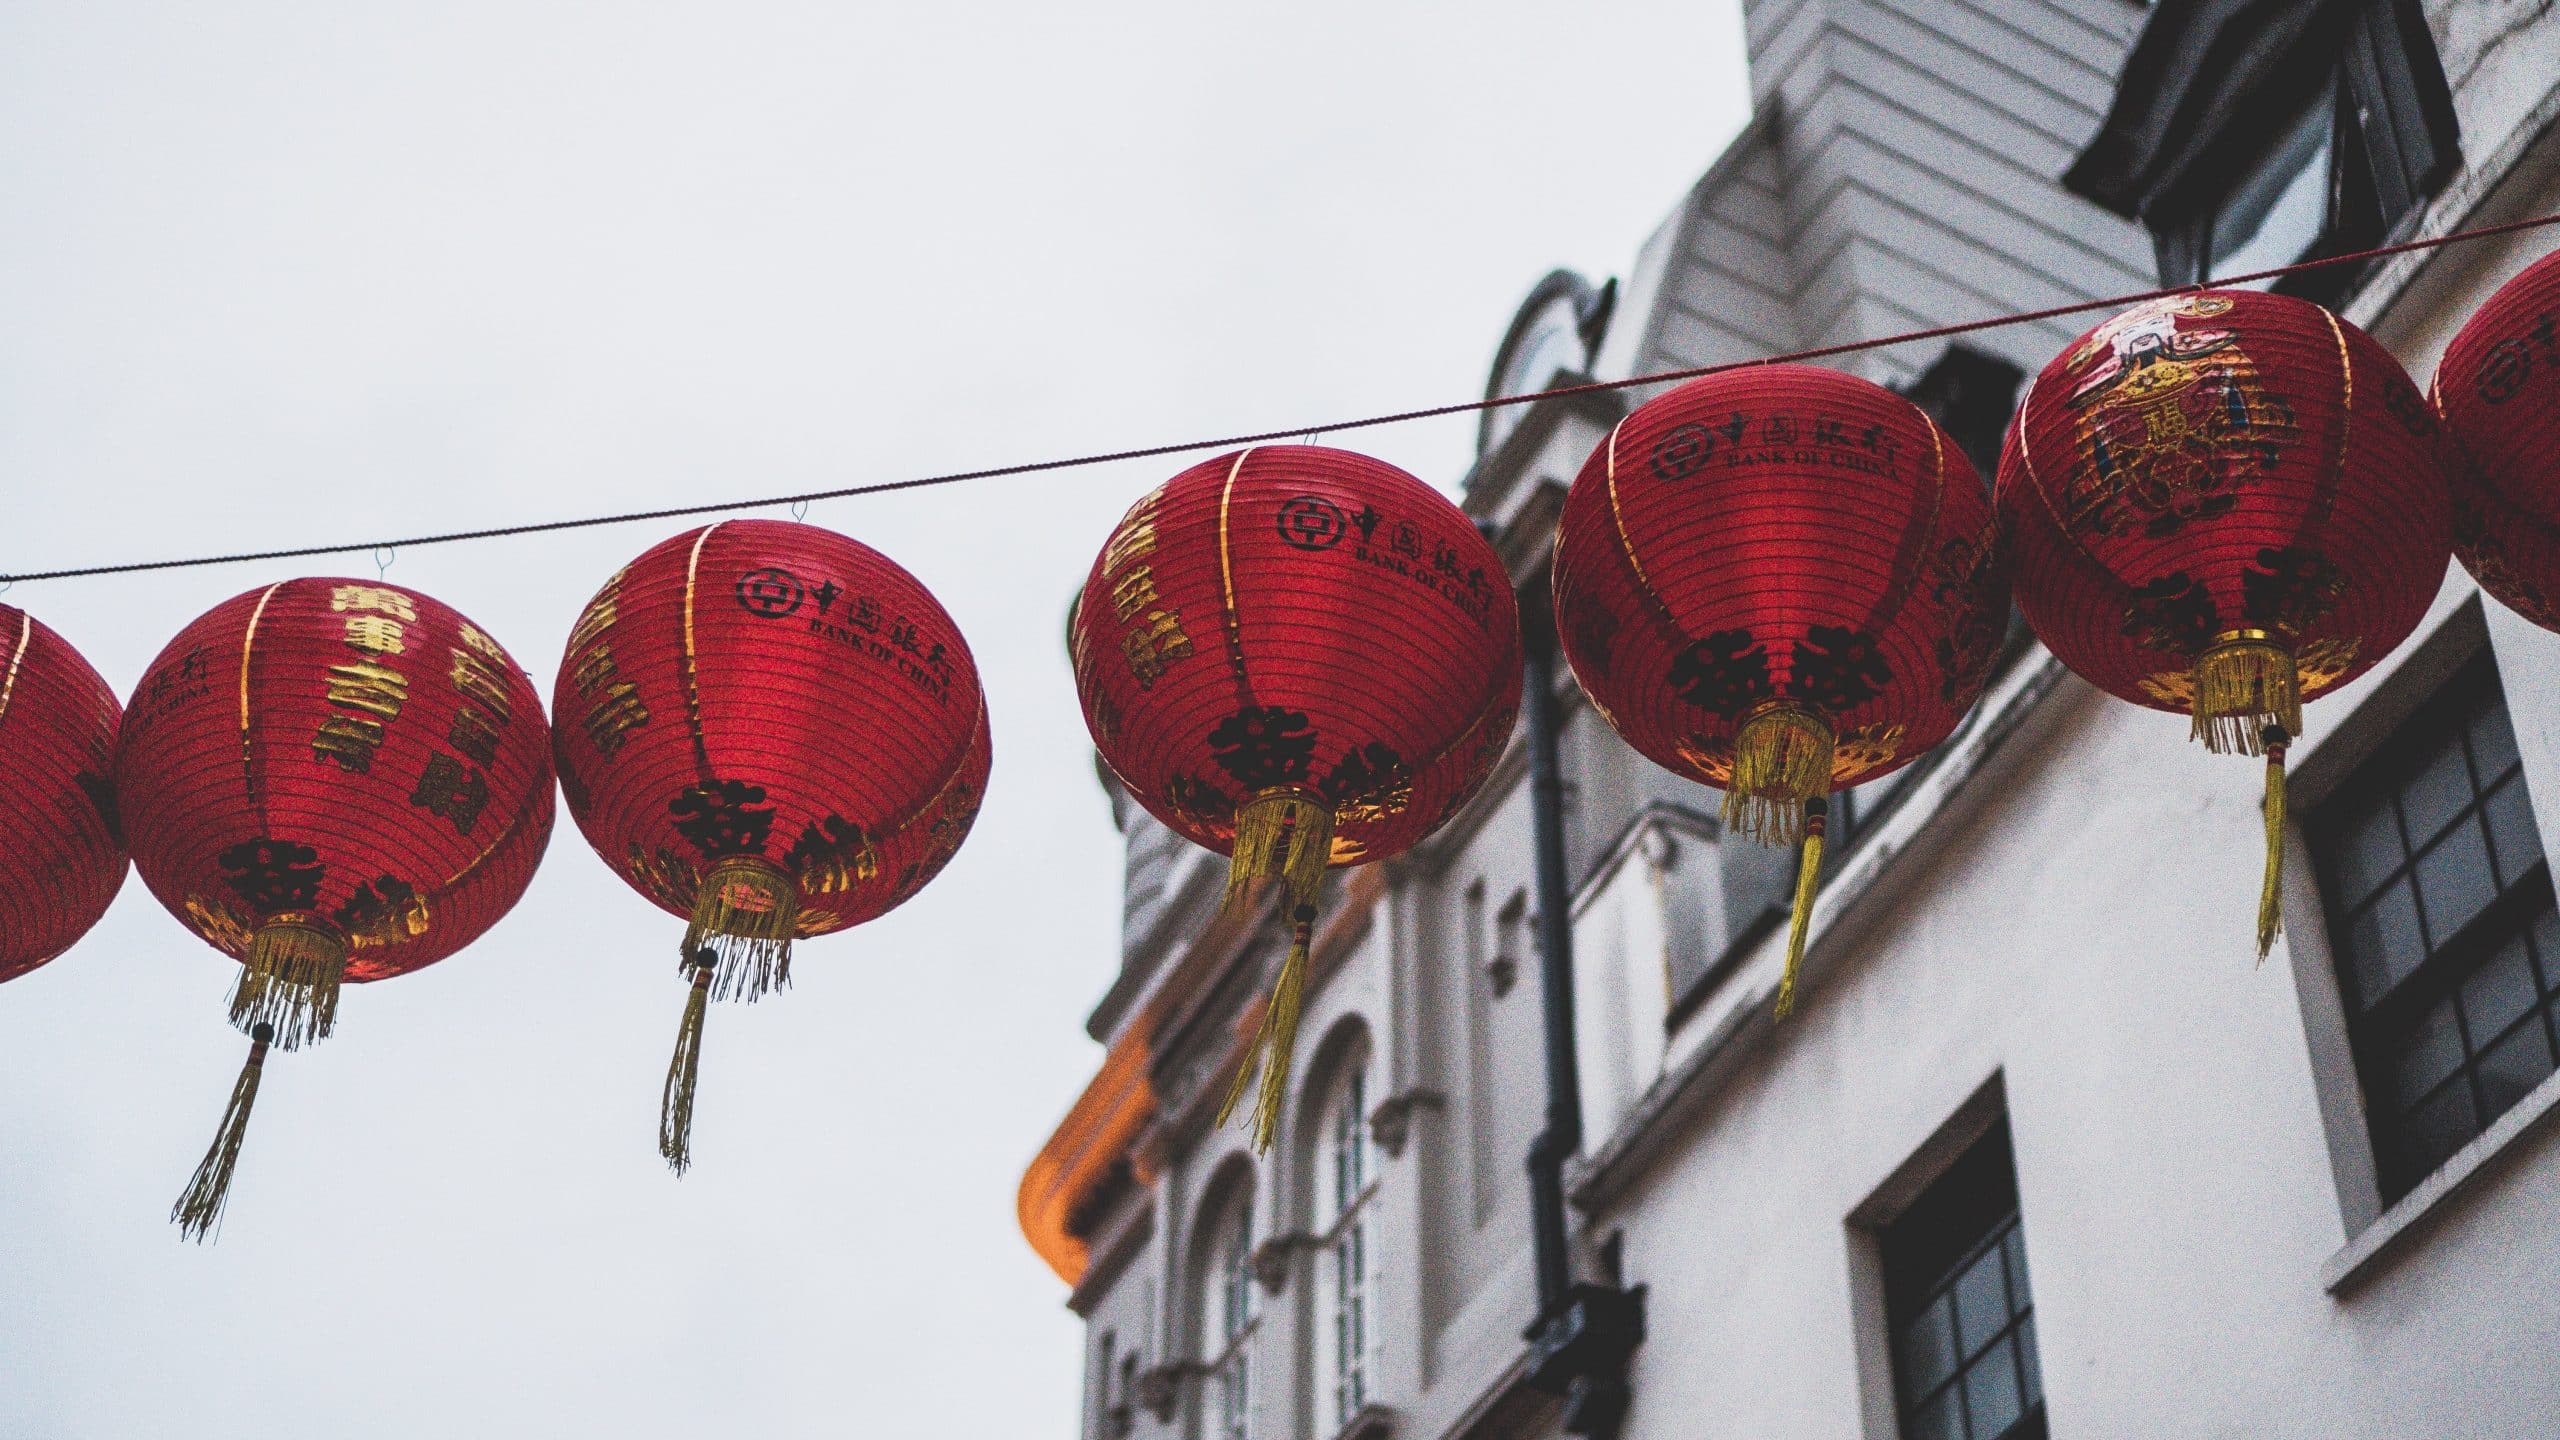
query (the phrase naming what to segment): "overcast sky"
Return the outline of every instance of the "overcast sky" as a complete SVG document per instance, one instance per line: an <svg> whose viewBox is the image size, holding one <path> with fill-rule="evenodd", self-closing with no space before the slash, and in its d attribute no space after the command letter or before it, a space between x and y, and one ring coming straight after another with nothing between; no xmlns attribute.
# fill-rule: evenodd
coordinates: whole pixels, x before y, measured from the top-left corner
<svg viewBox="0 0 2560 1440"><path fill-rule="evenodd" d="M131 5L21 0L0 9L0 571L392 534L839 485L1472 397L1519 295L1555 263L1613 275L1744 119L1736 3L1141 5ZM349 991L335 1039L270 1064L220 1244L183 1246L164 1217L212 1132L244 1047L221 1013L232 970L131 883L101 927L67 957L0 990L0 1436L19 1437L1071 1436L1076 1422L1079 1330L1013 1222L1017 1178L1099 1058L1080 1023L1117 964L1117 852L1060 649L1064 606L1113 517L1176 465L1156 463L819 506L810 517L885 549L937 591L975 646L997 731L994 785L973 839L930 890L882 923L803 946L790 993L712 1014L690 1177L668 1177L653 1148L659 1086L684 996L670 959L680 926L623 888L565 821L524 904L471 950L414 977ZM400 553L387 576L453 604L508 644L546 695L574 614L608 572L676 528L661 524ZM373 574L358 559L18 586L7 594L78 644L123 695L179 626L225 597L296 573ZM1473 445L1463 418L1350 441L1452 486Z"/></svg>

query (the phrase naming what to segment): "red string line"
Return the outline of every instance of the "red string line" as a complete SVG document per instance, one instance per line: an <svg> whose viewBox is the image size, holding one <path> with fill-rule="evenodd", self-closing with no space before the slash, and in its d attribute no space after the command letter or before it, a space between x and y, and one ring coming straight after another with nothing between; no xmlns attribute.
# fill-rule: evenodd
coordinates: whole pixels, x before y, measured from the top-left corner
<svg viewBox="0 0 2560 1440"><path fill-rule="evenodd" d="M114 575L446 544L811 503L1282 441L1532 403L1548 398L1615 391L1685 380L1760 365L1809 361L2135 304L2204 289L2226 287L2524 231L2560 223L2559 212L2189 284L2082 301L1755 358L1566 386L1535 393L1460 402L1311 425L1300 424L1243 434L1154 445L832 489L421 535L0 575L0 584Z"/></svg>

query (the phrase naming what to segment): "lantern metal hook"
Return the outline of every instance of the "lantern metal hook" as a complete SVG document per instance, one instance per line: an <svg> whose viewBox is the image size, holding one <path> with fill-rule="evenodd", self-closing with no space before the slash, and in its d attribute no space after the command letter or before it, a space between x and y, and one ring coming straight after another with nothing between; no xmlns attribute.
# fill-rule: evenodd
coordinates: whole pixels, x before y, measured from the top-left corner
<svg viewBox="0 0 2560 1440"><path fill-rule="evenodd" d="M371 557L376 565L378 579L386 579L389 566L397 560L397 547L392 545L378 545L373 548Z"/></svg>
<svg viewBox="0 0 2560 1440"><path fill-rule="evenodd" d="M809 507L809 503L805 498L792 500L789 507L795 522L805 522Z"/></svg>

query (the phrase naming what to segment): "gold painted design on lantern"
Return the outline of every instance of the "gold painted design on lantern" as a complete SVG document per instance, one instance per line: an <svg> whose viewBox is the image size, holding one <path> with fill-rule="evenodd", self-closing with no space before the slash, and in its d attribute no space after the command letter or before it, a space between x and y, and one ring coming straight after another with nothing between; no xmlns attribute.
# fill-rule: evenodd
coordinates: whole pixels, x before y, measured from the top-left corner
<svg viewBox="0 0 2560 1440"><path fill-rule="evenodd" d="M1878 721L1841 734L1835 746L1830 782L1836 790L1897 759L1907 733L1907 725Z"/></svg>
<svg viewBox="0 0 2560 1440"><path fill-rule="evenodd" d="M248 921L225 901L190 894L184 901L185 918L192 929L213 948L235 958L245 954L250 945L252 934Z"/></svg>
<svg viewBox="0 0 2560 1440"><path fill-rule="evenodd" d="M2265 391L2257 365L2231 329L2181 330L2177 319L2218 316L2232 309L2228 296L2173 296L2134 307L2102 324L2072 355L2075 372L2106 352L2107 357L2069 393L2078 463L2070 479L2066 525L2108 535L2135 530L2158 534L2216 510L2213 501L2246 482L2246 472L2222 463L2229 443L2269 448L2293 438L2297 424L2289 407ZM2191 411L2190 402L2209 381L2216 387L2201 409Z"/></svg>

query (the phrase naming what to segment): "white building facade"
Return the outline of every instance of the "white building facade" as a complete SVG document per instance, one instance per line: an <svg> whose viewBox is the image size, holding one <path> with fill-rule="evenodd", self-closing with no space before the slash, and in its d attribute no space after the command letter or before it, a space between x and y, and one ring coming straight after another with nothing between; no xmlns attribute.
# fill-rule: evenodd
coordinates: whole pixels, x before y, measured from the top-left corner
<svg viewBox="0 0 2560 1440"><path fill-rule="evenodd" d="M1089 1021L1109 1058L1023 1183L1023 1225L1088 1325L1085 1440L1456 1440L1460 1437L2560 1436L2560 931L2543 837L2560 838L2560 642L2482 596L2456 566L2417 635L2364 680L2310 707L2294 756L2285 938L2255 964L2258 771L2193 746L2180 719L2108 700L2016 634L1979 709L1932 758L1842 804L1795 1015L1772 1020L1792 857L1722 840L1713 796L1629 752L1553 667L1555 873L1541 883L1539 740L1528 723L1478 800L1419 853L1336 877L1325 900L1289 1112L1268 1156L1209 1122L1285 937L1216 918L1224 868L1113 794L1129 850L1123 971ZM1547 389L1558 371L1622 377L1904 332L2560 210L2560 16L2547 0L2200 0L1752 0L1746 7L1757 118L1646 245L1623 287L1554 275L1530 297L1495 366L1498 394ZM1534 616L1561 489L1634 397L1558 397L1490 414L1465 504L1491 527ZM2372 331L2424 383L2450 334L2497 285L2560 241L2547 229L2287 281ZM2019 385L2095 315L1845 355L1832 362L1913 395L1988 469ZM1564 1286L1540 1275L1540 1188L1528 1160L1544 1135L1560 1202Z"/></svg>

